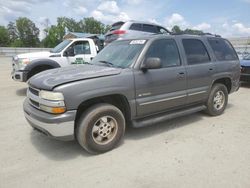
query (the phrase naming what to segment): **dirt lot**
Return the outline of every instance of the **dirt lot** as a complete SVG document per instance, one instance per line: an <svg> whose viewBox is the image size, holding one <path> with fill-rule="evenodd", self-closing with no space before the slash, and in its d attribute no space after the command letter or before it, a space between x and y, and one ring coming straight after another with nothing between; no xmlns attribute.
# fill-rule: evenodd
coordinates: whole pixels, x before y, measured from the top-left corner
<svg viewBox="0 0 250 188"><path fill-rule="evenodd" d="M75 141L69 142L61 142L50 139L33 130L28 124L23 116L22 107L27 85L13 81L10 77L11 65L10 59L0 58L0 149L0 187L94 187L116 187L133 187L168 188L179 187L200 187L237 188L250 188L250 85L244 85L239 92L230 95L228 107L223 115L218 117L209 117L201 113L194 114L149 127L138 129L127 129L123 143L113 151L101 155L93 156L86 153Z"/></svg>

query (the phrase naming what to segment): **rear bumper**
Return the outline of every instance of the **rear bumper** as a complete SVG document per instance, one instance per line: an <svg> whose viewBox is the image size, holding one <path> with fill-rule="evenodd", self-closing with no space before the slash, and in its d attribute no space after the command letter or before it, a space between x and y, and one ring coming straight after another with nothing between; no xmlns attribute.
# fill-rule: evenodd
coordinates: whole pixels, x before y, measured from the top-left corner
<svg viewBox="0 0 250 188"><path fill-rule="evenodd" d="M41 111L31 106L28 101L29 99L26 98L23 105L24 113L25 117L31 126L41 132L50 137L60 140L68 141L69 140L74 140L74 123L76 114L76 110L70 111L68 111L64 113L59 115L55 115L44 112Z"/></svg>

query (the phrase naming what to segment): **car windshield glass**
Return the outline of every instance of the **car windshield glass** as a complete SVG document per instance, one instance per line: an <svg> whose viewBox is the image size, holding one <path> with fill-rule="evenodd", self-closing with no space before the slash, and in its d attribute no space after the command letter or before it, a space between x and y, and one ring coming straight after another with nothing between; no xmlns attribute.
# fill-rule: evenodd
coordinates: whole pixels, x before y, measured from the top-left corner
<svg viewBox="0 0 250 188"><path fill-rule="evenodd" d="M117 41L112 43L104 48L91 62L91 64L101 65L108 66L124 68L128 68L136 60L143 48L146 42L146 40L129 40L124 41Z"/></svg>
<svg viewBox="0 0 250 188"><path fill-rule="evenodd" d="M54 48L49 52L56 53L60 53L66 46L72 42L71 40L65 40L59 44Z"/></svg>
<svg viewBox="0 0 250 188"><path fill-rule="evenodd" d="M245 60L250 60L250 55L248 55L243 58Z"/></svg>

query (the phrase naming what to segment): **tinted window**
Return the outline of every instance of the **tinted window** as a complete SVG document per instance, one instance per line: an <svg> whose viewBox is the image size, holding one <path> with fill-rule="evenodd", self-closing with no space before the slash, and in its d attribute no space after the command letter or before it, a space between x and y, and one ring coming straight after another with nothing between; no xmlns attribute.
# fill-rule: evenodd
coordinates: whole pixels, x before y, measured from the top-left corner
<svg viewBox="0 0 250 188"><path fill-rule="evenodd" d="M183 44L185 51L187 59L188 64L190 65L204 63L209 62L210 60L208 53L202 41L195 39L183 39Z"/></svg>
<svg viewBox="0 0 250 188"><path fill-rule="evenodd" d="M180 65L180 59L178 50L175 41L171 39L163 39L155 41L154 41L149 48L146 54L146 58L153 57L160 58L162 66L163 67L167 67L176 66Z"/></svg>
<svg viewBox="0 0 250 188"><path fill-rule="evenodd" d="M213 50L215 55L217 59L217 60L221 61L230 60L236 60L238 59L237 55L232 46L227 40L221 39L209 38L208 41Z"/></svg>
<svg viewBox="0 0 250 188"><path fill-rule="evenodd" d="M143 31L146 32L157 33L157 30L155 26L147 24L143 24Z"/></svg>
<svg viewBox="0 0 250 188"><path fill-rule="evenodd" d="M77 41L79 42L75 42L72 46L73 46L75 55L82 54L90 54L90 46L88 41Z"/></svg>
<svg viewBox="0 0 250 188"><path fill-rule="evenodd" d="M142 29L142 24L137 24L135 23L130 26L130 30L134 30L141 31Z"/></svg>

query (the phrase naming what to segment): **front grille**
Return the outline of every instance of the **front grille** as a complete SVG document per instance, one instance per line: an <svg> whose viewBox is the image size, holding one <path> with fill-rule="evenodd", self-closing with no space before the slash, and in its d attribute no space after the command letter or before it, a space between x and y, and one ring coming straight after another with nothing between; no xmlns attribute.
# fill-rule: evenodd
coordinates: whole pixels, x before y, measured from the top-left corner
<svg viewBox="0 0 250 188"><path fill-rule="evenodd" d="M242 66L241 72L245 74L250 74L250 67L246 67Z"/></svg>
<svg viewBox="0 0 250 188"><path fill-rule="evenodd" d="M29 87L28 90L28 94L27 96L29 99L30 106L31 105L36 108L39 109L40 109L39 98L39 90L32 87Z"/></svg>
<svg viewBox="0 0 250 188"><path fill-rule="evenodd" d="M34 106L37 108L39 108L39 103L31 99L30 100L30 101L33 107Z"/></svg>
<svg viewBox="0 0 250 188"><path fill-rule="evenodd" d="M39 95L39 90L37 90L31 87L29 87L29 91L33 94L37 96Z"/></svg>

